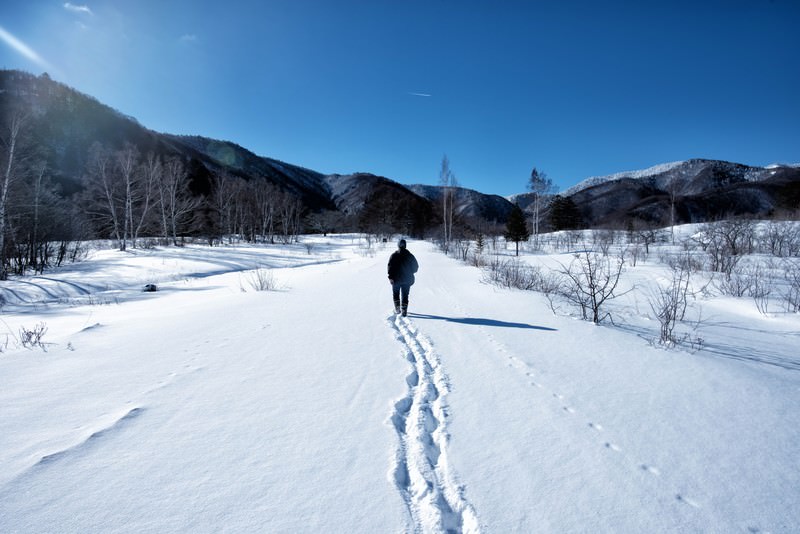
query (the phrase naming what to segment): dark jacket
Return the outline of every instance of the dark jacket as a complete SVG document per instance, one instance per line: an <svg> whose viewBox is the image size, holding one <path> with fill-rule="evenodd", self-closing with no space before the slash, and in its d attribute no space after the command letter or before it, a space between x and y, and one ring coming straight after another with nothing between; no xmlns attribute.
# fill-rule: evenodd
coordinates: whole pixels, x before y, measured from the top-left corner
<svg viewBox="0 0 800 534"><path fill-rule="evenodd" d="M407 285L413 285L415 281L414 275L418 270L418 263L413 254L406 249L399 249L392 254L388 263L388 278L396 284Z"/></svg>

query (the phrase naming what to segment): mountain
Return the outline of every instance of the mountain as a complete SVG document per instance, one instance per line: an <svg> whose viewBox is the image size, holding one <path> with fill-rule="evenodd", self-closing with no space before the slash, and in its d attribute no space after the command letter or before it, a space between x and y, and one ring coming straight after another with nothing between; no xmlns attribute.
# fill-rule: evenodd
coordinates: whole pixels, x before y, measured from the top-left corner
<svg viewBox="0 0 800 534"><path fill-rule="evenodd" d="M314 209L334 209L324 174L270 158L259 156L233 142L216 140L198 136L181 136L162 134L165 138L171 140L180 152L189 152L219 169L224 169L246 179L263 179L303 199L305 205Z"/></svg>
<svg viewBox="0 0 800 534"><path fill-rule="evenodd" d="M479 218L491 222L505 222L514 205L507 199L498 195L486 194L470 189L455 187L454 204L457 215L463 218ZM418 184L406 186L413 192L427 199L438 207L442 203L443 187Z"/></svg>
<svg viewBox="0 0 800 534"><path fill-rule="evenodd" d="M426 214L428 225L437 224L434 205L442 193L435 187L416 186L406 187L388 178L365 173L327 175L305 168L258 155L234 142L198 136L185 136L160 133L145 128L135 119L109 107L91 97L53 80L46 74L38 76L19 71L3 70L0 74L0 99L4 105L16 105L26 109L34 120L33 134L34 143L47 162L47 167L66 195L80 190L90 147L97 141L112 149L118 149L127 144L135 145L140 154L153 153L162 157L179 156L187 165L193 192L204 195L210 194L213 175L224 172L248 180L264 180L300 198L305 206L313 211L332 210L356 217L373 202L394 203L414 212L415 228L423 224L419 219L420 214ZM504 220L510 208L504 198L464 189L457 193L460 214L470 217L480 216L492 220Z"/></svg>
<svg viewBox="0 0 800 534"><path fill-rule="evenodd" d="M12 70L1 70L0 75L0 99L4 106L17 105L28 111L33 121L32 135L35 146L45 159L55 181L61 184L64 191L70 193L80 189L89 150L93 143L100 142L112 149L122 148L126 143L134 145L141 154L152 153L161 156L177 156L183 159L189 171L193 190L200 195L210 192L212 174L224 171L247 180L262 179L300 197L305 205L313 210L334 208L322 174L273 159L261 157L232 142L215 140L197 136L180 136L155 132L144 127L134 119L115 110L91 97L50 79L46 74L39 76Z"/></svg>
<svg viewBox="0 0 800 534"><path fill-rule="evenodd" d="M369 228L387 234L399 231L411 235L423 235L426 229L436 224L439 219L431 203L426 199L416 194L406 187L390 179L367 173L358 173L347 175L332 174L325 178L330 192L331 198L337 210L357 220L359 229Z"/></svg>
<svg viewBox="0 0 800 534"><path fill-rule="evenodd" d="M16 70L0 70L0 108L19 106L26 110L32 119L31 135L39 157L46 161L48 171L66 197L81 190L90 146L99 141L112 150L133 144L141 154L181 157L188 171L192 190L197 195L209 195L214 174L227 173L245 180L263 180L300 198L307 209L318 212L325 210L338 211L354 220L392 221L419 232L436 225L442 197L442 187L423 185L402 185L388 178L365 173L327 175L302 167L259 155L233 142L197 136L180 136L152 131L130 117L43 74L38 76ZM698 222L733 215L766 217L800 209L800 167L784 165L757 167L722 161L694 159L658 165L647 169L587 179L561 193L575 204L583 226L626 226L637 221L653 224L669 224L674 212L675 222ZM455 207L462 220L479 219L504 224L514 202L530 213L533 194L525 193L507 198L463 188L455 188ZM543 209L542 216L547 221L548 209Z"/></svg>
<svg viewBox="0 0 800 534"><path fill-rule="evenodd" d="M619 173L610 176L590 178L565 191L561 196L569 198L576 204L586 226L612 226L630 223L637 220L652 224L669 224L673 205L676 223L700 222L731 216L771 217L783 212L797 210L800 206L800 167L785 165L774 165L767 167L757 167L722 161L702 159L693 159L661 165L644 170Z"/></svg>

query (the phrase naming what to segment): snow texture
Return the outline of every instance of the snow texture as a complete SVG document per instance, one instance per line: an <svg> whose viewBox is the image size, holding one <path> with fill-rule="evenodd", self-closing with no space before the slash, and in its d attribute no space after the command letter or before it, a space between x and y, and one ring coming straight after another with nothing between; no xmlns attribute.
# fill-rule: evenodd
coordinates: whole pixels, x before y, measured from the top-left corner
<svg viewBox="0 0 800 534"><path fill-rule="evenodd" d="M357 236L307 237L299 245L162 248L129 251L95 250L86 261L38 276L3 282L0 350L0 532L796 532L800 530L800 359L798 314L760 315L746 299L710 298L702 302L706 322L701 350L659 348L651 342L659 327L640 312L647 304L626 299L614 310L621 326L598 326L550 311L545 299L535 293L502 289L483 283L481 271L441 255L428 242L408 241L420 264L407 318L394 316L385 270L393 246L365 242ZM653 262L626 270L625 285L654 283L665 275ZM26 348L18 343L20 331L47 324L42 346ZM276 290L256 291L250 282L256 269L271 269ZM554 266L571 255L527 255L524 261ZM142 292L147 283L157 284L158 292Z"/></svg>

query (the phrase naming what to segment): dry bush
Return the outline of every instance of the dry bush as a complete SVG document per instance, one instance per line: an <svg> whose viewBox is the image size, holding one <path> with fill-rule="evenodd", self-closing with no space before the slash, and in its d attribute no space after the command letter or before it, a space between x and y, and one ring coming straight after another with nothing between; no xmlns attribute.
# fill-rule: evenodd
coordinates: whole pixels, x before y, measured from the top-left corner
<svg viewBox="0 0 800 534"><path fill-rule="evenodd" d="M612 262L611 258L594 253L584 252L575 255L573 260L569 266L562 266L560 273L563 278L563 283L559 284L559 295L569 303L579 308L584 320L590 320L596 324L608 319L613 320L605 308L607 302L622 295L615 293L623 270L624 261L621 257Z"/></svg>
<svg viewBox="0 0 800 534"><path fill-rule="evenodd" d="M277 289L277 284L272 270L261 267L258 267L246 275L246 279L249 286L256 291L271 291Z"/></svg>
<svg viewBox="0 0 800 534"><path fill-rule="evenodd" d="M39 323L31 329L26 328L25 326L21 326L19 332L19 342L21 346L30 349L37 347L39 347L46 352L47 348L43 340L44 336L47 332L48 328L44 322Z"/></svg>

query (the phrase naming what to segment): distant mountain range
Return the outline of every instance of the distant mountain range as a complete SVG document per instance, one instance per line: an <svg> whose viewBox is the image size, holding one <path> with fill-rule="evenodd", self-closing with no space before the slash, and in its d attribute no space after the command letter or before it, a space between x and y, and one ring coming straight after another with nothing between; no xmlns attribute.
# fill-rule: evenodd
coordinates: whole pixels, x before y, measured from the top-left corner
<svg viewBox="0 0 800 534"><path fill-rule="evenodd" d="M299 197L308 209L315 211L329 210L351 215L363 212L375 198L390 195L392 199L418 211L421 207L435 219L442 197L442 189L436 186L400 184L388 178L365 173L327 175L299 166L257 155L233 142L194 136L180 136L155 132L141 125L136 120L44 75L38 76L14 70L2 70L0 74L0 103L3 107L14 102L27 108L36 119L33 134L38 149L65 195L80 190L89 149L94 142L101 142L111 148L121 148L126 142L135 145L140 153L182 157L189 170L193 191L198 194L208 194L213 173L226 172L245 180L264 180ZM693 159L605 177L588 179L562 193L574 202L584 226L618 226L634 219L654 224L667 224L673 206L678 222L694 222L732 215L770 216L800 209L800 170L797 166L777 165L765 168L720 161ZM506 198L462 188L456 190L456 211L462 218L504 223L515 201L528 209L532 198L530 193Z"/></svg>
<svg viewBox="0 0 800 534"><path fill-rule="evenodd" d="M670 221L670 211L674 209L676 222L699 222L739 215L770 217L790 212L797 212L800 208L800 167L793 165L772 165L768 167L756 167L723 161L698 159L658 165L646 170L620 173L606 177L590 178L565 191L563 195L569 198L578 206L585 224L589 226L612 226L630 220L638 220L654 223L664 223Z"/></svg>

